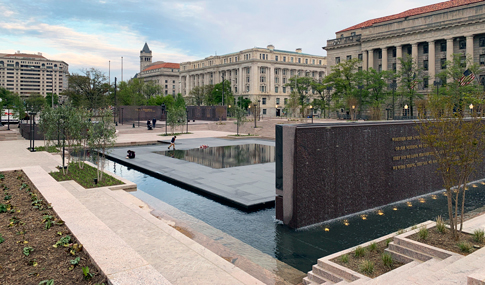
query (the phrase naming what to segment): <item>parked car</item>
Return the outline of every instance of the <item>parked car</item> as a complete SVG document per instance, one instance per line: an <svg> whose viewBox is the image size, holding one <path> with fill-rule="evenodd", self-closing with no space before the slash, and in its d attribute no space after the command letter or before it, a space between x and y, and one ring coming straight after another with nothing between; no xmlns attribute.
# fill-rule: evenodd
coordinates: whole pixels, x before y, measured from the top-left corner
<svg viewBox="0 0 485 285"><path fill-rule="evenodd" d="M18 123L19 121L19 116L17 112L16 112L12 109L3 109L1 112L1 119L0 121L3 123L7 123L9 120L10 122L11 123Z"/></svg>

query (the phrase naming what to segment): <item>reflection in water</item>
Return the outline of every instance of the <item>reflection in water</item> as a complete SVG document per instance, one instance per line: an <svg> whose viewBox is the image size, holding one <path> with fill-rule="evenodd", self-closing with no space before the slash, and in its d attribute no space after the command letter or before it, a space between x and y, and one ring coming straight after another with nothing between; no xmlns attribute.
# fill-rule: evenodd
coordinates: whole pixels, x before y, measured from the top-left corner
<svg viewBox="0 0 485 285"><path fill-rule="evenodd" d="M107 169L131 181L137 183L138 189L232 236L243 242L304 272L310 271L319 258L340 251L419 223L429 220L434 220L438 215L447 216L447 205L446 196L433 194L424 197L387 206L374 210L315 226L299 230L292 229L275 220L275 208L248 213L219 203L207 198L118 164L111 163ZM481 183L476 183L477 187L472 187L468 190L465 206L465 212L481 207L485 204L485 186ZM258 256L254 256L253 260L258 260ZM144 201L150 205L152 201ZM136 196L137 192L131 193Z"/></svg>
<svg viewBox="0 0 485 285"><path fill-rule="evenodd" d="M243 145L224 146L216 147L211 147L204 149L200 148L187 150L159 151L153 152L155 153L207 166L217 169L264 163L274 162L275 155L274 146L263 145L259 144L247 144Z"/></svg>

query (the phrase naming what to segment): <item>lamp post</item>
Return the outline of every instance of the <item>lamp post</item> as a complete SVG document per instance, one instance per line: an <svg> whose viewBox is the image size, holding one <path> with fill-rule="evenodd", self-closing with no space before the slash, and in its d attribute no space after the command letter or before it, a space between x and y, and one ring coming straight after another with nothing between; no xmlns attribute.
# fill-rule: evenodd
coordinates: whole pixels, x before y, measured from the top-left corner
<svg viewBox="0 0 485 285"><path fill-rule="evenodd" d="M469 105L471 116L473 116L473 111L474 105L472 104Z"/></svg>
<svg viewBox="0 0 485 285"><path fill-rule="evenodd" d="M228 112L229 116L231 114L230 110L231 112L231 105L228 105ZM226 118L228 116L226 113Z"/></svg>
<svg viewBox="0 0 485 285"><path fill-rule="evenodd" d="M35 152L35 118L36 112L32 111L30 112L29 113L31 121L31 133L30 131L31 145L30 150L31 152Z"/></svg>
<svg viewBox="0 0 485 285"><path fill-rule="evenodd" d="M224 74L222 74L222 106L224 106Z"/></svg>
<svg viewBox="0 0 485 285"><path fill-rule="evenodd" d="M313 106L311 105L309 106L311 115L312 123L313 125Z"/></svg>
<svg viewBox="0 0 485 285"><path fill-rule="evenodd" d="M248 115L251 115L251 104L249 104L248 107Z"/></svg>
<svg viewBox="0 0 485 285"><path fill-rule="evenodd" d="M10 110L7 106L7 130L10 130L10 126L9 128L10 122Z"/></svg>
<svg viewBox="0 0 485 285"><path fill-rule="evenodd" d="M138 108L138 127L140 127L140 114L141 108Z"/></svg>
<svg viewBox="0 0 485 285"><path fill-rule="evenodd" d="M258 121L260 121L261 112L260 105L261 100L258 100Z"/></svg>
<svg viewBox="0 0 485 285"><path fill-rule="evenodd" d="M439 86L442 85L442 82L440 78L436 78L436 79L433 83L435 87L436 85L437 89L437 95L439 95Z"/></svg>
<svg viewBox="0 0 485 285"><path fill-rule="evenodd" d="M355 120L355 116L356 118L355 113L355 105L351 105L353 106L350 108L352 108L353 120Z"/></svg>
<svg viewBox="0 0 485 285"><path fill-rule="evenodd" d="M188 120L189 122L188 117L188 109L186 106L186 132L188 135Z"/></svg>
<svg viewBox="0 0 485 285"><path fill-rule="evenodd" d="M117 105L117 98L116 94L117 84L117 79L115 76L114 87L114 99L115 109L113 117L115 125L117 126L118 125L116 121L116 117Z"/></svg>
<svg viewBox="0 0 485 285"><path fill-rule="evenodd" d="M406 117L405 115L406 119L407 118L407 114L408 112L407 111L409 107L407 104L404 106L405 112Z"/></svg>
<svg viewBox="0 0 485 285"><path fill-rule="evenodd" d="M167 133L168 119L168 113L170 112L166 111L166 128L165 132L166 130L165 134L167 137Z"/></svg>
<svg viewBox="0 0 485 285"><path fill-rule="evenodd" d="M254 110L253 108L254 112L254 128L257 128L256 121L257 117L256 108L257 110L257 105L255 104L253 104Z"/></svg>

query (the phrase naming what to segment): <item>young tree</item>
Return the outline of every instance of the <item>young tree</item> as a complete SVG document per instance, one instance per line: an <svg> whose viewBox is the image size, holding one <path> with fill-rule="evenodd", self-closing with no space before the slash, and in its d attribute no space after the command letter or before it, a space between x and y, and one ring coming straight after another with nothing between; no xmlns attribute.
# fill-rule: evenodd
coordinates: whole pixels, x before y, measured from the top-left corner
<svg viewBox="0 0 485 285"><path fill-rule="evenodd" d="M38 94L32 94L32 95L28 97L25 101L25 105L27 110L29 111L33 111L37 113L41 111L45 105L46 104L46 100L45 99L42 95Z"/></svg>
<svg viewBox="0 0 485 285"><path fill-rule="evenodd" d="M346 108L352 111L352 106L354 106L354 110L359 106L357 105L358 99L358 87L359 81L357 75L357 66L360 60L356 59L352 59L340 63L336 65L331 68L331 73L326 77L325 81L333 88L332 99L334 102L334 108Z"/></svg>
<svg viewBox="0 0 485 285"><path fill-rule="evenodd" d="M309 91L311 88L311 83L313 82L313 78L309 77L300 77L296 76L290 78L288 83L284 86L290 87L292 89L292 93L296 93L292 96L297 96L297 102L300 107L300 115L305 118L305 113L307 110L307 108L310 104L310 100Z"/></svg>
<svg viewBox="0 0 485 285"><path fill-rule="evenodd" d="M359 99L359 105L361 108L366 105L370 105L371 120L380 120L381 116L381 107L385 102L389 95L386 89L387 85L387 80L389 77L389 72L383 71L378 71L372 68L366 71L358 72L358 76L360 76L362 80L361 81L363 84L358 85Z"/></svg>
<svg viewBox="0 0 485 285"><path fill-rule="evenodd" d="M59 96L56 94L51 93L47 93L45 98L45 102L46 106L50 106L53 107L53 105L55 106L59 104Z"/></svg>
<svg viewBox="0 0 485 285"><path fill-rule="evenodd" d="M398 90L401 94L401 98L405 98L406 102L401 102L404 104L409 104L410 116L413 117L414 115L414 103L415 99L421 99L424 97L419 93L417 91L420 83L423 82L422 76L422 69L418 67L417 63L413 59L411 56L407 55L402 58L397 58L401 66L400 70L396 74L398 81Z"/></svg>
<svg viewBox="0 0 485 285"><path fill-rule="evenodd" d="M97 122L92 122L88 131L88 144L93 153L97 153L99 155L94 156L97 167L97 176L99 182L103 179L103 171L105 164L105 155L109 153L111 148L114 146L116 135L116 130L113 121L112 114L111 110L101 109L98 112Z"/></svg>
<svg viewBox="0 0 485 285"><path fill-rule="evenodd" d="M212 95L210 101L211 105L218 105L222 104L223 101L225 106L226 105L233 104L234 100L232 90L230 85L230 81L226 80L222 82L214 85L213 89L212 90ZM223 98L222 100L223 96L224 94L224 100Z"/></svg>
<svg viewBox="0 0 485 285"><path fill-rule="evenodd" d="M191 103L192 105L201 106L204 102L205 95L203 86L196 86L190 91L189 96L190 101L191 99Z"/></svg>
<svg viewBox="0 0 485 285"><path fill-rule="evenodd" d="M170 127L172 132L173 135L176 131L176 127L180 126L183 128L186 122L186 111L184 107L180 107L174 106L173 107L168 109L167 123Z"/></svg>
<svg viewBox="0 0 485 285"><path fill-rule="evenodd" d="M71 102L74 107L85 107L89 109L95 109L107 107L108 104L107 95L109 88L109 83L107 82L107 78L104 73L94 68L82 71L82 74L72 74L69 78L69 85L68 89L64 91L65 95L69 96Z"/></svg>
<svg viewBox="0 0 485 285"><path fill-rule="evenodd" d="M236 118L236 122L235 123L237 126L237 136L239 136L239 127L243 125L247 120L246 119L246 110L238 106L234 106L232 109L233 113Z"/></svg>

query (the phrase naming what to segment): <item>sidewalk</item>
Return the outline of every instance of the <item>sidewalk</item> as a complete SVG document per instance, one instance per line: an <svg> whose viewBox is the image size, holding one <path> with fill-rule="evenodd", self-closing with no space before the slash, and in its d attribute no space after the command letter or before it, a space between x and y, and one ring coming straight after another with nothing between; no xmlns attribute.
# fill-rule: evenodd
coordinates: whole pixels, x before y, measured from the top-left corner
<svg viewBox="0 0 485 285"><path fill-rule="evenodd" d="M99 267L109 278L112 284L265 284L194 241L179 231L151 215L148 205L124 191L114 191L107 188L85 189L72 181L57 183L48 173L61 163L61 156L42 152L28 152L29 141L25 140L0 141L0 171L21 169L25 172L61 218L80 241ZM119 134L118 141L124 142L141 142L151 139L159 139L155 134L141 134ZM196 132L191 137L225 136L225 133L213 132ZM36 141L36 145L43 145L42 141Z"/></svg>

